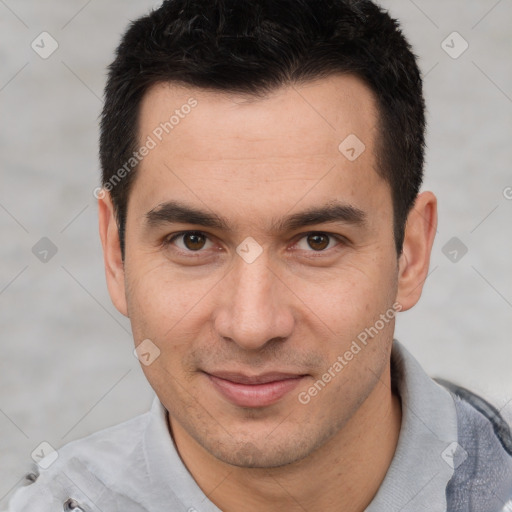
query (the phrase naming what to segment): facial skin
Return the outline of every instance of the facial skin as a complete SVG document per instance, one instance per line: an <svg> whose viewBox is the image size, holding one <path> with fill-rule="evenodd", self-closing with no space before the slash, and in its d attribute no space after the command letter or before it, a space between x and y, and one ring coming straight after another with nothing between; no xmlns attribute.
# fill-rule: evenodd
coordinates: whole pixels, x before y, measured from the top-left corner
<svg viewBox="0 0 512 512"><path fill-rule="evenodd" d="M262 99L161 84L149 90L141 105L139 133L141 143L193 96L198 105L142 160L129 198L126 231L126 258L122 263L117 228L109 196L99 200L100 226L109 291L117 310L130 317L136 345L149 338L162 352L150 366L143 366L145 375L169 413L170 430L184 463L205 493L222 511L327 510L363 511L377 491L391 462L400 430L401 405L390 389L390 354L395 322L391 320L307 405L298 400L349 348L363 330L371 326L397 302L406 311L418 301L425 280L437 221L435 197L429 192L420 193L408 220L402 256L397 256L393 235L393 212L390 187L376 172L377 111L373 93L355 76L335 76L303 85L283 88ZM240 406L225 398L207 375L224 371L256 376L275 371L299 376L295 388L268 406ZM288 216L336 203L358 210L360 218L316 223L283 230L276 225ZM224 218L226 227L211 227L188 222L166 222L163 204L172 201ZM349 161L337 148L349 134L356 134L367 149L354 161ZM246 262L235 250L250 236L263 250L253 262ZM174 234L200 231L205 238L190 233L168 242Z"/></svg>

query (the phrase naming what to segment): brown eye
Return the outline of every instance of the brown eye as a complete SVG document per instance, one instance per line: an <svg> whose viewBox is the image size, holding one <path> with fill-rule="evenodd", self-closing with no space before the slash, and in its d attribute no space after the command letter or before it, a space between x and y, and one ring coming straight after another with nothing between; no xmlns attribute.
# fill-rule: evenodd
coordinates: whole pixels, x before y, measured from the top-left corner
<svg viewBox="0 0 512 512"><path fill-rule="evenodd" d="M186 253L198 252L202 253L214 244L212 242L206 234L198 231L188 231L184 232L178 233L165 240L165 246L174 246L179 252Z"/></svg>
<svg viewBox="0 0 512 512"><path fill-rule="evenodd" d="M202 233L194 232L190 232L182 235L183 242L186 248L192 251L196 251L202 249L205 245L206 241L206 237Z"/></svg>
<svg viewBox="0 0 512 512"><path fill-rule="evenodd" d="M307 238L308 245L316 251L321 251L325 249L329 244L329 237L325 234L310 234Z"/></svg>

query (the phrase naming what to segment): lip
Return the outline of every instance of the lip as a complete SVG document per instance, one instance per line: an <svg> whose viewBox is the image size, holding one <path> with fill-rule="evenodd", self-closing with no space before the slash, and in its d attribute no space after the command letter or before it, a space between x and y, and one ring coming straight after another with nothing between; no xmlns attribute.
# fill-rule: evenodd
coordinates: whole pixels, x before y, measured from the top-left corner
<svg viewBox="0 0 512 512"><path fill-rule="evenodd" d="M254 408L267 406L277 402L287 394L297 387L305 375L289 374L276 372L263 374L256 376L248 376L243 374L231 372L216 372L213 374L205 373L214 387L222 396L237 406Z"/></svg>

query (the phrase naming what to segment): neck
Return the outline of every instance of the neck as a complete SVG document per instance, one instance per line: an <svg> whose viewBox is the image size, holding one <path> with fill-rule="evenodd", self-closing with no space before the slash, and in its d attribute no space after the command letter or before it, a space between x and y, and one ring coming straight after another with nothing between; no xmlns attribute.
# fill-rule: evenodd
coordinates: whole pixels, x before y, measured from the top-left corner
<svg viewBox="0 0 512 512"><path fill-rule="evenodd" d="M259 512L263 510L270 512L285 510L292 512L336 510L347 512L360 512L365 510L377 492L391 463L399 437L401 418L400 399L391 393L389 368L372 392L342 430L336 433L320 448L301 461L278 468L241 468L224 463L207 452L185 432L177 422L170 420L170 428L180 455L187 468L203 491L213 503L224 512Z"/></svg>

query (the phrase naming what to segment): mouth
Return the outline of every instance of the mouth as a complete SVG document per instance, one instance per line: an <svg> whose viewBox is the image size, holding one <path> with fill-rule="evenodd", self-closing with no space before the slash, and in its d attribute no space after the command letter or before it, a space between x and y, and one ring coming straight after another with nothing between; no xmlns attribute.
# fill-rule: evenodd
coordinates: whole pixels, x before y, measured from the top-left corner
<svg viewBox="0 0 512 512"><path fill-rule="evenodd" d="M231 372L220 372L208 373L204 372L219 394L232 403L240 407L255 408L268 406L275 403L295 389L306 376L294 374L274 372L253 376L249 376L244 374Z"/></svg>

